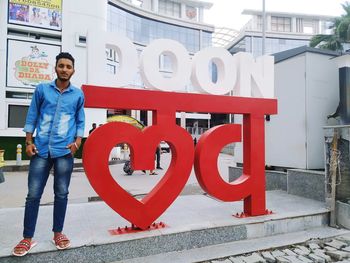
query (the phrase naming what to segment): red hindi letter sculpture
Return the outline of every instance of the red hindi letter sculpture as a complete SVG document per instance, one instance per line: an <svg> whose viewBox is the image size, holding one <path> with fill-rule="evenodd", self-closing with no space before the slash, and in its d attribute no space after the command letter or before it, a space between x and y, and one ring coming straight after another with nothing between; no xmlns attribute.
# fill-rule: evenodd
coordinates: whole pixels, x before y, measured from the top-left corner
<svg viewBox="0 0 350 263"><path fill-rule="evenodd" d="M140 228L145 229L155 221L172 203L180 193L187 181L194 161L196 175L200 184L210 195L225 201L234 201L244 199L244 212L253 215L261 215L265 213L264 140L264 114L275 114L277 110L277 101L273 99L261 99L179 93L90 86L85 85L83 88L86 100L85 107L95 108L153 110L154 124L141 131L128 124L115 122L104 125L89 136L84 146L83 163L88 179L95 190L108 205L126 219ZM221 149L228 143L241 141L241 125L234 124L222 125L211 129L201 136L194 153L192 137L182 128L176 125L176 111L244 114L243 137L244 158L243 175L233 183L227 183L222 180L217 169L217 159ZM131 146L131 159L134 169L139 170L153 169L155 152L156 148L160 141L166 141L171 147L172 159L168 170L162 179L146 197L139 201L128 194L113 178L109 171L108 164L109 153L116 144L126 142Z"/></svg>

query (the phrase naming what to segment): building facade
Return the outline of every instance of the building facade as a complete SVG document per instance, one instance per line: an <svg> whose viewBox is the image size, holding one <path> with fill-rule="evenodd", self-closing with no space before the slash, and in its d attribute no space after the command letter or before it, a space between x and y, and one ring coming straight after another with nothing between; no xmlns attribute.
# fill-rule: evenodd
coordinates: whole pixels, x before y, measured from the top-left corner
<svg viewBox="0 0 350 263"><path fill-rule="evenodd" d="M333 119L327 119L327 116L335 112L339 102L339 75L337 63L335 58L339 56L340 52L319 49L303 46L274 54L275 61L274 72L274 85L275 97L278 101L278 114L269 116L265 122L265 162L267 166L276 168L315 169L323 169L325 164L324 151L324 145L325 141L323 127L336 124ZM243 163L243 149L241 143L237 143L235 147L234 160L238 163ZM239 114L234 122L241 122Z"/></svg>
<svg viewBox="0 0 350 263"><path fill-rule="evenodd" d="M277 12L266 12L265 43L265 54L272 54L302 46L308 46L311 38L317 34L327 34L329 26L334 18L330 16L313 15L293 13ZM248 15L252 16L251 20L241 29L239 33L231 43L227 45L227 49L233 54L242 51L252 53L254 57L262 56L262 31L263 19L261 11L251 10L244 10L242 14Z"/></svg>
<svg viewBox="0 0 350 263"><path fill-rule="evenodd" d="M5 159L16 159L16 144L24 144L24 134L22 130L31 98L36 85L41 82L49 82L55 79L54 67L55 63L55 56L61 51L69 51L76 59L76 72L72 79L73 84L80 86L87 83L88 73L87 48L89 30L100 30L127 36L137 48L138 53L153 40L161 38L173 39L183 44L191 55L203 48L211 46L211 35L214 30L213 26L203 23L203 10L210 8L212 4L207 2L190 0L175 0L171 1L159 0L132 1L112 0L91 0L87 1L79 0L70 1L66 0L35 1L23 0L1 0L0 9L8 11L0 13L0 40L2 44L0 48L0 80L0 148L5 149ZM117 111L109 109L101 110L87 110L86 117L86 136L93 122L105 124L108 114L129 114L145 122L150 122L149 113L135 112L126 112L121 109ZM118 68L118 57L116 51L106 47L106 71L115 74ZM159 69L166 74L171 74L171 61L166 55L159 58ZM127 86L143 88L140 76L137 73L135 79Z"/></svg>

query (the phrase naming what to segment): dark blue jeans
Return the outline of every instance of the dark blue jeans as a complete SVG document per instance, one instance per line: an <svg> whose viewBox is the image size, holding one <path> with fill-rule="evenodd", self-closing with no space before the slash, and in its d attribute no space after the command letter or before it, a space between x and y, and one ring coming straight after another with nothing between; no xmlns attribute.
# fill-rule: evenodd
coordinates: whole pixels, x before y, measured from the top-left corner
<svg viewBox="0 0 350 263"><path fill-rule="evenodd" d="M73 157L70 153L64 156L55 158L47 157L49 158L43 158L35 155L31 158L28 177L28 192L25 205L24 226L23 237L28 238L32 238L34 234L39 210L40 200L49 176L49 173L52 167L54 168L54 200L53 223L53 232L61 232L63 228L67 205L68 196L69 190L68 192L73 166Z"/></svg>

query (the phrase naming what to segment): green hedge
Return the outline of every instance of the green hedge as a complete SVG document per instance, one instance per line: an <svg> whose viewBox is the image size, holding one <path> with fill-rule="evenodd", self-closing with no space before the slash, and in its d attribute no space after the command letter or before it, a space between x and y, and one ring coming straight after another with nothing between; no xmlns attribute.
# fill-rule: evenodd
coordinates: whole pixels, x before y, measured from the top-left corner
<svg viewBox="0 0 350 263"><path fill-rule="evenodd" d="M0 149L6 150L5 151L4 160L16 160L17 150L17 145L20 144L22 145L22 160L26 160L29 158L28 157L25 152L25 137L0 137ZM77 153L76 152L75 158L81 158L82 154L83 145L86 139L87 138L83 138L82 143L82 145Z"/></svg>

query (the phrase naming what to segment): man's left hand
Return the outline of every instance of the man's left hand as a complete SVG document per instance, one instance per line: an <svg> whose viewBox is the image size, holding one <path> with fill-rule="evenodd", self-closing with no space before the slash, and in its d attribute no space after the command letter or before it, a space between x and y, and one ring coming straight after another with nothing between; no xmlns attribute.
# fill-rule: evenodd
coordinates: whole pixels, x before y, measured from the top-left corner
<svg viewBox="0 0 350 263"><path fill-rule="evenodd" d="M70 144L66 147L69 148L73 156L79 148L79 145L75 142Z"/></svg>

